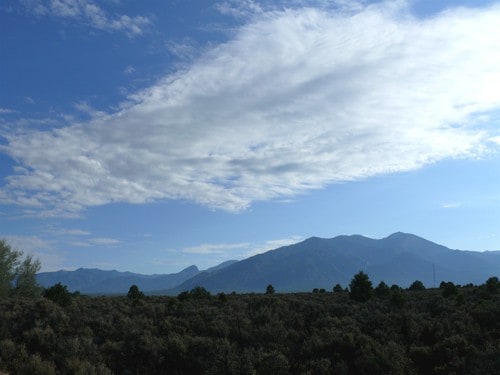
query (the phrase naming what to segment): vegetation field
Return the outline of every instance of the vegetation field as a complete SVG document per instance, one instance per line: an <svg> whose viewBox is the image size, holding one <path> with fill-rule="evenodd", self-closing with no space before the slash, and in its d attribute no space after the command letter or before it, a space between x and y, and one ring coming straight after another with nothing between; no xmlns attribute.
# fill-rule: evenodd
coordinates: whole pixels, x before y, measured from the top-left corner
<svg viewBox="0 0 500 375"><path fill-rule="evenodd" d="M497 277L487 283L480 286L457 287L443 282L439 289L403 290L395 286L375 288L364 302L338 287L335 292L319 290L309 293L276 294L269 287L266 294L224 294L212 295L202 288L197 288L174 297L147 297L134 287L127 297L94 297L70 295L61 284L44 292L45 297L30 298L10 297L0 302L0 373L19 374L333 374L500 374L500 289Z"/></svg>

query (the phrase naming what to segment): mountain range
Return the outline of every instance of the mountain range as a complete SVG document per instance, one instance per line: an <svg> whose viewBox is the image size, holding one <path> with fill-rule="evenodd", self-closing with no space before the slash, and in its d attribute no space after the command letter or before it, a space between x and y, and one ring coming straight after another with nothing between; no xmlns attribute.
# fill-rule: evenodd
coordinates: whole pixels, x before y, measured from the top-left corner
<svg viewBox="0 0 500 375"><path fill-rule="evenodd" d="M324 288L329 291L337 282L344 287L348 286L354 274L361 270L368 274L374 285L383 280L388 285L396 284L405 288L416 280L420 280L428 287L438 286L441 281L451 281L458 284L480 284L490 277L500 275L500 251L475 251L453 250L411 234L398 232L380 240L368 238L360 235L340 236L329 239L313 237L292 245L282 247L238 261L229 261L202 272L195 266L191 266L178 273L162 275L144 275L127 272L105 271L94 269L79 269L75 271L62 271L41 273L37 275L39 283L46 287L59 282L68 286L68 290L91 294L125 294L133 283L148 294L177 294L182 291L201 286L212 292L264 292L267 285L272 284L277 292L287 292L310 291L314 288Z"/></svg>

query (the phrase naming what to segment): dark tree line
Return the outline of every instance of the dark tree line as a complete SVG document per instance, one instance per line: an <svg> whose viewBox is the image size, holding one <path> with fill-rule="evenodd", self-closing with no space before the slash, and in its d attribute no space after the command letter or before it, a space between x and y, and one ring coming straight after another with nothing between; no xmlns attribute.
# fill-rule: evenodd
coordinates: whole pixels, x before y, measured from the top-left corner
<svg viewBox="0 0 500 375"><path fill-rule="evenodd" d="M172 297L147 297L134 284L125 297L91 297L69 292L66 286L59 283L44 290L38 287L34 278L40 263L11 248L5 241L0 241L0 373L15 374L351 374L500 374L500 280L493 276L480 286L469 285L462 286L443 281L437 289L426 289L418 279L407 289L381 282L375 288L364 271L354 275L348 289L336 284L331 292L316 288L310 293L279 294L271 284L260 294L212 294L201 286Z"/></svg>
<svg viewBox="0 0 500 375"><path fill-rule="evenodd" d="M349 292L337 286L334 292L319 292L282 294L278 293L213 295L199 287L175 297L144 297L138 289L132 287L127 297L90 297L71 294L60 284L46 290L43 298L7 298L0 302L0 372L15 374L251 374L492 374L500 372L500 286L498 278L492 277L480 286L454 286L456 293L448 294L447 282L440 289L402 288L384 285L373 288L366 274L354 276ZM361 289L362 302L355 297L357 288L370 290L369 299Z"/></svg>

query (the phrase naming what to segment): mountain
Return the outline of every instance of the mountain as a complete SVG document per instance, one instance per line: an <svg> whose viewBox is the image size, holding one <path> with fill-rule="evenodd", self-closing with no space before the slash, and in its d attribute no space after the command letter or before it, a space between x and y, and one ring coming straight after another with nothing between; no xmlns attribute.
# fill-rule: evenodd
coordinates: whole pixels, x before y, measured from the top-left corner
<svg viewBox="0 0 500 375"><path fill-rule="evenodd" d="M36 275L38 283L44 287L49 287L59 282L67 286L70 291L79 291L86 294L123 294L127 293L131 285L137 285L141 291L148 293L160 289L170 289L193 277L200 272L197 267L193 265L177 273L171 274L163 274L149 275L127 272L121 272L114 270L110 271L106 271L98 269L89 269L81 268L74 271L68 271L44 272ZM235 260L230 260L208 269L204 272L210 272L221 269L235 263Z"/></svg>
<svg viewBox="0 0 500 375"><path fill-rule="evenodd" d="M489 276L500 275L500 252L480 252L453 250L411 234L398 232L379 240L372 239L358 235L343 236L327 239L313 237L299 243L279 248L251 257L210 273L203 271L171 290L162 292L171 294L201 286L213 292L263 292L268 284L272 284L277 291L285 292L298 291L309 291L315 288L324 288L330 291L337 282L347 287L353 275L363 269L375 285L383 280L389 285L396 284L405 288L416 280L422 281L427 287L438 286L441 281L451 281L458 284L473 283L483 283Z"/></svg>
<svg viewBox="0 0 500 375"><path fill-rule="evenodd" d="M484 283L490 276L500 276L500 251L488 251L484 252L453 250L411 234L398 232L379 240L357 235L343 236L327 239L312 237L299 243L279 248L239 261L228 261L201 272L196 266L189 267L178 273L162 275L145 275L127 272L107 271L96 269L79 269L75 271L62 271L41 273L37 275L38 282L45 287L51 286L58 282L68 286L70 291L78 291L88 294L126 294L133 283L148 294L175 294L201 286L212 292L264 292L267 285L272 284L277 292L310 291L315 288L324 288L330 291L337 282L344 287L348 286L354 274L361 270L368 274L375 286L382 280L389 285L395 284L407 288L414 280L421 280L427 287L438 286L441 281L451 281L458 284L474 283L479 284Z"/></svg>

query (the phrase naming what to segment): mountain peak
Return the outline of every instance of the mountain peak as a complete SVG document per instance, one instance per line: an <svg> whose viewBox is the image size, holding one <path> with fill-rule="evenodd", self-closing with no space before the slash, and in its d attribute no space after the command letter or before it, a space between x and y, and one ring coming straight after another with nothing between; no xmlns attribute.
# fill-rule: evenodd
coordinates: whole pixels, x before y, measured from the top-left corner
<svg viewBox="0 0 500 375"><path fill-rule="evenodd" d="M415 235L403 232L398 231L398 232L393 233L385 238L386 239L394 239L411 238L421 238Z"/></svg>
<svg viewBox="0 0 500 375"><path fill-rule="evenodd" d="M198 267L196 265L192 265L186 268L179 272L194 271L199 271Z"/></svg>

